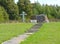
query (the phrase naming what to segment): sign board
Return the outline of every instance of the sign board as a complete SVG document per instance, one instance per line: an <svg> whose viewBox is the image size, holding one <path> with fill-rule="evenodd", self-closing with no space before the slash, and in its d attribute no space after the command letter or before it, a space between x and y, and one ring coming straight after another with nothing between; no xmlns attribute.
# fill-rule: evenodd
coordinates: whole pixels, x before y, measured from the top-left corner
<svg viewBox="0 0 60 44"><path fill-rule="evenodd" d="M37 23L37 20L30 20L31 23Z"/></svg>

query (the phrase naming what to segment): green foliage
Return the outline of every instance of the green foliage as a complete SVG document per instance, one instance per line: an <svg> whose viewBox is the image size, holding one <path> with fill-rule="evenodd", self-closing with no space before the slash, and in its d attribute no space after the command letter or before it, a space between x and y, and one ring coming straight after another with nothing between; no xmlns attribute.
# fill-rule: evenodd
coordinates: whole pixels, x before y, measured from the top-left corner
<svg viewBox="0 0 60 44"><path fill-rule="evenodd" d="M28 19L32 14L32 6L30 2L30 0L25 0L25 4L24 2L25 6L25 10L27 14Z"/></svg>
<svg viewBox="0 0 60 44"><path fill-rule="evenodd" d="M42 14L42 7L39 2L36 2L35 5L35 7L38 12L38 14Z"/></svg>
<svg viewBox="0 0 60 44"><path fill-rule="evenodd" d="M18 6L14 3L14 0L1 0L0 2L2 3L0 3L3 7L4 6L5 9L9 15L9 19L12 20L17 20L19 16Z"/></svg>
<svg viewBox="0 0 60 44"><path fill-rule="evenodd" d="M37 9L35 8L33 8L33 15L37 15L38 13Z"/></svg>
<svg viewBox="0 0 60 44"><path fill-rule="evenodd" d="M27 19L28 17L29 19L32 14L32 6L30 2L30 0L19 0L17 4L19 8L19 13L21 14L23 11L26 12L27 15Z"/></svg>
<svg viewBox="0 0 60 44"><path fill-rule="evenodd" d="M0 23L3 22L5 22L9 20L9 17L3 6L0 5Z"/></svg>
<svg viewBox="0 0 60 44"><path fill-rule="evenodd" d="M38 2L36 2L32 4L33 6L33 10L32 8L33 14L38 15L43 14L47 15L49 19L55 18L56 19L60 19L60 6L56 5L57 6L53 5L49 5L45 4L47 5L42 5Z"/></svg>
<svg viewBox="0 0 60 44"><path fill-rule="evenodd" d="M24 0L19 0L17 4L19 8L19 14L23 13L22 12L23 10L24 12L25 8Z"/></svg>

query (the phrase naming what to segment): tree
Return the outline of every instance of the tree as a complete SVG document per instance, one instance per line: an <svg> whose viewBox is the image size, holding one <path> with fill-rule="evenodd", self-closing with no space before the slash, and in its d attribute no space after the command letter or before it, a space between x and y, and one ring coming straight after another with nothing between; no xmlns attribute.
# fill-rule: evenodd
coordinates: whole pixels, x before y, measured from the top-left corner
<svg viewBox="0 0 60 44"><path fill-rule="evenodd" d="M35 2L35 8L37 9L38 13L38 14L42 14L42 7L40 3L39 2Z"/></svg>
<svg viewBox="0 0 60 44"><path fill-rule="evenodd" d="M45 8L45 13L47 16L48 17L52 16L50 14L50 12L51 12L49 7L46 3Z"/></svg>
<svg viewBox="0 0 60 44"><path fill-rule="evenodd" d="M32 14L32 6L30 0L24 0L25 8L25 12L26 12L28 17L30 17Z"/></svg>
<svg viewBox="0 0 60 44"><path fill-rule="evenodd" d="M56 17L56 18L60 19L60 6L56 5L56 8L55 8L57 12Z"/></svg>
<svg viewBox="0 0 60 44"><path fill-rule="evenodd" d="M12 20L17 20L19 16L18 6L14 3L14 0L0 0L0 4L3 5L5 9L9 15L9 19Z"/></svg>
<svg viewBox="0 0 60 44"><path fill-rule="evenodd" d="M19 14L23 13L22 12L23 10L24 12L25 8L24 0L19 0L17 4L19 8Z"/></svg>
<svg viewBox="0 0 60 44"><path fill-rule="evenodd" d="M32 6L30 2L30 0L19 0L17 4L19 8L19 13L21 14L23 11L26 12L27 15L27 19L28 17L29 19L32 14Z"/></svg>
<svg viewBox="0 0 60 44"><path fill-rule="evenodd" d="M0 5L0 23L3 22L7 22L9 19L9 17L3 6Z"/></svg>

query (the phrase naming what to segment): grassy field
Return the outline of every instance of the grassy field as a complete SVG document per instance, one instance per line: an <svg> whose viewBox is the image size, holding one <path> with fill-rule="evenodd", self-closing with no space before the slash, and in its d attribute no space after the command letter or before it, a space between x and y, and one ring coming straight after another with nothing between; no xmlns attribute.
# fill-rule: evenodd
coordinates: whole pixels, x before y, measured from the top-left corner
<svg viewBox="0 0 60 44"><path fill-rule="evenodd" d="M26 30L30 28L35 24L27 23L12 23L10 24L0 24L0 44L5 41L13 37L21 34L25 32L26 31L28 31Z"/></svg>
<svg viewBox="0 0 60 44"><path fill-rule="evenodd" d="M60 44L60 23L59 22L56 22L52 23L46 23L39 29L41 30L32 35L23 42L20 44Z"/></svg>

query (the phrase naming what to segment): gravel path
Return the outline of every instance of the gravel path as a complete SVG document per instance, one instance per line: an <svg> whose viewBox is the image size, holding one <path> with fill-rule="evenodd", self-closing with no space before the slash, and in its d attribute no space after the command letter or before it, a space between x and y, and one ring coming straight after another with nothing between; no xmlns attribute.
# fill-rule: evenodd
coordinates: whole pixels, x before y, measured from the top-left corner
<svg viewBox="0 0 60 44"><path fill-rule="evenodd" d="M13 38L9 40L2 43L3 44L18 44L25 40L28 36L29 38L29 35L33 34L33 33L38 31L38 30L42 25L42 23L38 23L40 24L35 24L32 28L25 33L16 37Z"/></svg>

